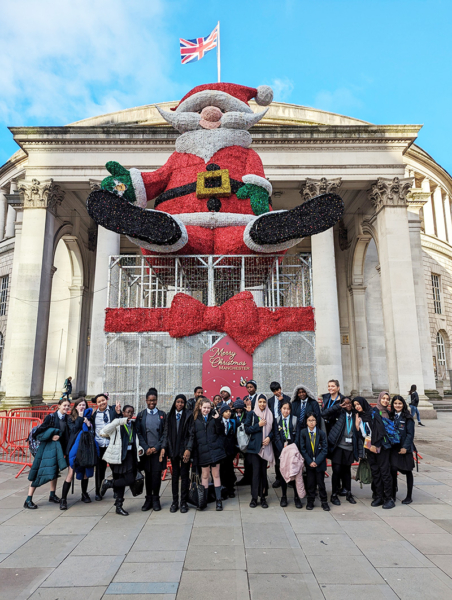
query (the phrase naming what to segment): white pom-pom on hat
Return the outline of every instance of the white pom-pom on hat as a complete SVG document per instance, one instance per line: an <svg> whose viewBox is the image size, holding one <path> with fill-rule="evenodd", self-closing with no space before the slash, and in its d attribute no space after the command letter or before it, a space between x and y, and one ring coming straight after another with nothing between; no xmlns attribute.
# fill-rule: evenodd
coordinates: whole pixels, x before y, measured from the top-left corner
<svg viewBox="0 0 452 600"><path fill-rule="evenodd" d="M271 87L266 85L262 85L257 87L257 94L255 98L256 103L261 106L266 106L270 105L273 99L273 91Z"/></svg>

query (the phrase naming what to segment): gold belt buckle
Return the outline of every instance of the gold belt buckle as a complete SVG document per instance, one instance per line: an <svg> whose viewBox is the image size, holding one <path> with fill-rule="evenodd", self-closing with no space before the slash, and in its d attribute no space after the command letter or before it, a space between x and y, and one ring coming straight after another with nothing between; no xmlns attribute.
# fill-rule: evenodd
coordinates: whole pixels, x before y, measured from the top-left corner
<svg viewBox="0 0 452 600"><path fill-rule="evenodd" d="M197 174L196 194L199 199L214 197L227 197L231 195L231 186L228 169L220 169L218 170L201 172ZM221 177L221 187L211 187L207 188L205 185L207 179L217 178Z"/></svg>

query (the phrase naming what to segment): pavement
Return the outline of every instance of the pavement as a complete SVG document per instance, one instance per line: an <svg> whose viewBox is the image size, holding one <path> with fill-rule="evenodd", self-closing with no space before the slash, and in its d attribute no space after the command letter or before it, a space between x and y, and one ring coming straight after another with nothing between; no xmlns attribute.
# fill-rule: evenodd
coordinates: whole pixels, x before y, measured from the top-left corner
<svg viewBox="0 0 452 600"><path fill-rule="evenodd" d="M143 498L133 499L126 494L125 508L130 512L129 518L115 515L111 490L102 502L81 503L79 491L69 497L69 509L65 512L48 502L48 486L38 489L34 499L40 509L33 511L22 509L28 483L25 473L15 480L18 467L0 464L0 596L2 600L92 600L125 598L129 600L196 600L212 598L219 600L277 600L281 597L331 600L452 599L452 413L438 413L438 421L428 421L425 428L416 428L416 444L424 459L415 475L414 503L406 507L399 502L405 497L405 486L401 477L396 509L371 508L371 487L352 483L357 505L344 502L326 514L317 503L313 511L295 509L291 490L287 509L279 508L278 490L271 490L268 510L249 508L250 488L240 488L237 498L224 501L224 511L217 514L212 504L202 513L192 509L186 514L168 512L171 502L170 482L162 483L162 512L141 512Z"/></svg>

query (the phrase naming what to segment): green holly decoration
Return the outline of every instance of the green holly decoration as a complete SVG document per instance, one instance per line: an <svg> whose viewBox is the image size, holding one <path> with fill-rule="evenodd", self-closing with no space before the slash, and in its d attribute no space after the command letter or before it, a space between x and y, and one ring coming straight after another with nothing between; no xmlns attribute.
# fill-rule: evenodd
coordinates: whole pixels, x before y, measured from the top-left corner
<svg viewBox="0 0 452 600"><path fill-rule="evenodd" d="M237 191L237 197L242 200L246 199L250 199L251 207L256 216L269 212L269 194L264 188L254 184L246 184Z"/></svg>
<svg viewBox="0 0 452 600"><path fill-rule="evenodd" d="M118 162L110 161L106 164L106 168L111 175L105 178L101 183L101 189L108 191L126 199L128 201L132 203L136 203L136 198L134 189L129 171L122 166Z"/></svg>

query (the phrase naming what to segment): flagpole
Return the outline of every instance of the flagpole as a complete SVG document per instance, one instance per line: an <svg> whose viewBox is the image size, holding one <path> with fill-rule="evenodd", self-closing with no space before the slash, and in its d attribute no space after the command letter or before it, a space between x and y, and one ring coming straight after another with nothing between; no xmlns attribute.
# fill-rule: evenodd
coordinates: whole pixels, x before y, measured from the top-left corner
<svg viewBox="0 0 452 600"><path fill-rule="evenodd" d="M221 79L221 69L220 48L220 22L219 20L217 26L218 30L217 53L217 67L218 79L218 83L220 83Z"/></svg>

